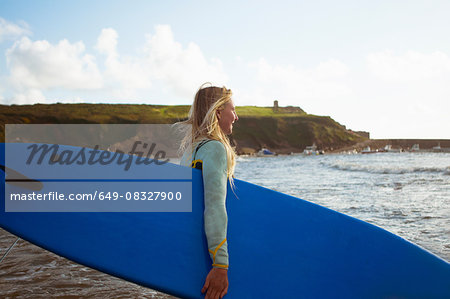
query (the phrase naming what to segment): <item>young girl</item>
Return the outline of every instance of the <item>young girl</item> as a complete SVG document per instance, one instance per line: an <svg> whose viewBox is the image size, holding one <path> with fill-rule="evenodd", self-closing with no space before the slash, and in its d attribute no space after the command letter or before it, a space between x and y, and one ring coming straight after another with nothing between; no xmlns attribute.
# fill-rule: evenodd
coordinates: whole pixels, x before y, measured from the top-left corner
<svg viewBox="0 0 450 299"><path fill-rule="evenodd" d="M181 161L182 165L190 166L195 168L202 169L204 188L204 223L209 252L212 260L212 268L206 278L202 293L206 293L205 298L221 298L227 293L228 285L227 271L228 267L227 230L227 215L225 203L227 188L227 180L233 185L233 174L235 166L235 154L226 135L232 134L233 123L238 120L234 104L231 98L232 93L229 89L203 85L198 91L190 111L188 120L183 123L192 125L192 131L188 132L182 143L182 148L186 149Z"/></svg>

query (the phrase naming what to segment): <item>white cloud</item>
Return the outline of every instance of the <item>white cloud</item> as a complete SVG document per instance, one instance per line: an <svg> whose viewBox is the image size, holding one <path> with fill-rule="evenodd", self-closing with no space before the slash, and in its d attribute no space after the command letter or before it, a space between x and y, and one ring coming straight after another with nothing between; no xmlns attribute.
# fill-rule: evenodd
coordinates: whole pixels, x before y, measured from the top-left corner
<svg viewBox="0 0 450 299"><path fill-rule="evenodd" d="M415 111L421 111L425 113L431 112L435 113L443 109L448 106L450 94L450 58L446 53L440 52L434 52L429 54L413 51L409 51L402 54L395 54L391 51L385 51L369 54L367 58L367 66L369 73L368 78L374 81L372 90L378 94L378 101L393 105L408 107L414 106L418 107Z"/></svg>
<svg viewBox="0 0 450 299"><path fill-rule="evenodd" d="M272 105L274 100L279 100L279 104L283 106L288 105L300 106L307 111L313 113L329 113L322 107L332 105L338 100L352 93L352 91L348 83L349 68L343 62L333 59L322 62L311 68L299 68L292 65L272 65L262 57L258 62L247 65L256 72L253 88L246 90L242 89L245 93L239 93L240 101L254 105Z"/></svg>
<svg viewBox="0 0 450 299"><path fill-rule="evenodd" d="M99 53L105 56L105 66L104 79L110 87L115 98L138 98L139 90L148 89L155 85L173 96L178 96L191 98L196 89L204 82L211 81L223 84L227 81L227 76L224 72L221 61L217 59L207 59L197 44L191 43L185 48L175 40L170 25L157 25L153 35L147 35L145 44L140 50L139 55L133 57L120 55L117 50L119 39L118 33L112 28L103 29L97 41L96 48Z"/></svg>
<svg viewBox="0 0 450 299"><path fill-rule="evenodd" d="M368 55L367 59L368 69L376 76L381 79L389 81L399 81L401 82L426 80L440 78L443 76L450 76L450 57L446 54L439 51L429 54L425 54L415 51L409 51L403 54L397 55L391 51L381 51L383 52L372 53Z"/></svg>
<svg viewBox="0 0 450 299"><path fill-rule="evenodd" d="M208 60L204 55L199 46L192 42L184 49L180 43L175 41L171 28L167 25L159 25L155 27L155 35L147 35L147 42L144 48L145 60L152 77L156 79L160 80L179 95L183 96L192 97L193 92L204 82L212 82L218 85L223 85L228 81L228 77L224 71L222 63L219 59L215 58Z"/></svg>
<svg viewBox="0 0 450 299"><path fill-rule="evenodd" d="M73 44L66 40L61 40L57 45L53 45L44 40L32 42L29 38L25 37L13 45L6 53L8 66L11 72L11 79L15 85L43 89L55 87L61 87L71 89L95 89L102 86L102 80L93 56L88 54L84 54L85 48L83 42L77 42Z"/></svg>
<svg viewBox="0 0 450 299"><path fill-rule="evenodd" d="M117 58L117 48L116 50L117 44L118 35L117 33L114 29L110 28L106 28L101 31L101 33L99 37L98 36L96 48L101 54L106 54L108 58L108 59Z"/></svg>
<svg viewBox="0 0 450 299"><path fill-rule="evenodd" d="M345 64L338 60L334 59L330 59L330 60L324 62L320 62L318 66L313 70L313 74L314 74L319 78L328 78L332 79L334 78L336 79L344 77L349 74L349 69Z"/></svg>
<svg viewBox="0 0 450 299"><path fill-rule="evenodd" d="M35 41L31 41L28 37L24 37L15 43L12 47L6 51L7 64L10 71L9 84L18 92L23 95L17 100L24 101L26 96L36 94L36 90L43 91L52 88L62 88L70 90L83 89L97 89L101 87L103 83L102 78L93 56L85 53L85 45L81 42L71 43L65 39L54 45L45 40ZM29 102L34 102L34 97L29 97Z"/></svg>
<svg viewBox="0 0 450 299"><path fill-rule="evenodd" d="M440 52L424 53L416 51L409 51L402 53L396 53L392 51L382 51L368 54L366 60L366 67L359 76L352 79L360 108L358 114L360 118L357 122L357 127L363 127L373 132L372 136L376 138L384 138L388 137L397 138L448 138L450 123L447 116L450 106L450 84L450 58L446 53Z"/></svg>
<svg viewBox="0 0 450 299"><path fill-rule="evenodd" d="M105 55L105 67L104 78L107 83L107 87L111 87L115 97L122 98L135 98L137 93L135 89L143 89L151 87L151 77L148 68L145 64L142 57L121 57L117 51L118 37L119 37L116 31L110 27L106 29L103 29L97 41L96 49L102 54Z"/></svg>
<svg viewBox="0 0 450 299"><path fill-rule="evenodd" d="M31 34L31 30L30 32L29 27L24 21L20 25L12 23L0 17L0 42L7 39L15 39L22 36Z"/></svg>
<svg viewBox="0 0 450 299"><path fill-rule="evenodd" d="M23 104L38 103L43 103L47 100L46 99L42 92L38 89L33 88L27 89L23 92L14 94L14 104L19 104L19 105Z"/></svg>
<svg viewBox="0 0 450 299"><path fill-rule="evenodd" d="M153 35L147 35L143 45L134 56L124 55L118 52L119 34L112 28L106 28L102 30L95 45L97 60L93 54L87 53L83 42L70 43L66 38L55 45L45 40L32 41L27 37L23 37L6 51L7 66L11 75L7 78L8 88L8 94L13 95L7 102L31 103L45 100L44 94L51 90L57 97L59 101L71 101L78 91L85 95L89 89L99 101L125 101L142 100L152 94L151 87L155 90L157 94L165 93L169 98L191 98L196 89L203 83L207 81L220 85L225 84L228 78L223 69L222 63L218 58L207 59L197 44L191 42L185 47L175 40L170 25L157 25ZM60 89L65 95L59 97L53 92ZM104 61L99 66L96 61ZM158 102L158 98L151 101Z"/></svg>
<svg viewBox="0 0 450 299"><path fill-rule="evenodd" d="M95 47L99 55L97 60L93 54L87 53L83 42L70 43L66 38L55 45L45 40L32 41L27 37L23 37L6 51L7 66L10 73L8 79L8 93L15 96L7 101L24 103L28 100L31 104L37 100L42 101L45 93L50 90L60 90L65 94L57 100L68 101L75 96L66 94L76 91L86 94L89 89L94 92L95 97L100 97L98 101L133 100L142 100L149 95L149 91L152 87L157 89L157 94L161 94L161 89L171 98L182 97L190 99L197 88L203 83L207 81L221 85L226 83L228 78L223 69L222 63L218 58L207 59L197 44L191 42L185 47L175 40L170 25L157 25L153 35L147 35L144 44L134 56L124 55L118 52L119 35L113 28L106 28L102 30L97 40ZM102 65L97 65L97 61L104 61Z"/></svg>

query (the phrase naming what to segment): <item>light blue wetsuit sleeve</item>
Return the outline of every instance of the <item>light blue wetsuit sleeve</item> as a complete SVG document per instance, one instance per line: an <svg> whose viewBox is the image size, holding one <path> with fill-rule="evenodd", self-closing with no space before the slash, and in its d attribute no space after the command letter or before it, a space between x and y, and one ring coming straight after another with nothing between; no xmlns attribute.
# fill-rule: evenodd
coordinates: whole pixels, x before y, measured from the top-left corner
<svg viewBox="0 0 450 299"><path fill-rule="evenodd" d="M204 187L204 202L205 206L204 215L204 221L205 231L207 239L209 252L213 263L213 267L224 268L228 268L228 262L227 233L227 214L225 202L226 202L227 182L227 159L225 147L221 142L213 140L206 143L197 152L195 159L202 161L202 171Z"/></svg>

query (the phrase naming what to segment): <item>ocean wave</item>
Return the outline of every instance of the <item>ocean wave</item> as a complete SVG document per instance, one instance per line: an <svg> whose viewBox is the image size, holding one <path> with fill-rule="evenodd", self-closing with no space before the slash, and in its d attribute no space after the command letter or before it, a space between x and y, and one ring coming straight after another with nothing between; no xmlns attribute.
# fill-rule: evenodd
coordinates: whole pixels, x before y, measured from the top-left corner
<svg viewBox="0 0 450 299"><path fill-rule="evenodd" d="M419 173L442 173L445 175L450 175L450 166L446 167L400 167L387 165L381 166L372 165L370 166L353 163L337 162L332 164L324 165L330 168L339 170L344 171L358 172L362 172L378 174L396 174Z"/></svg>

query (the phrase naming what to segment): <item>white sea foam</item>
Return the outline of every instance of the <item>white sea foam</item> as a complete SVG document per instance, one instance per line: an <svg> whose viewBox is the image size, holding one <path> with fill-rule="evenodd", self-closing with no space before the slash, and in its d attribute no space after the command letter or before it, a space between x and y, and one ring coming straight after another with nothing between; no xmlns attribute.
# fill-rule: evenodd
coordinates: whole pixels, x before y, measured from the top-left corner
<svg viewBox="0 0 450 299"><path fill-rule="evenodd" d="M345 171L365 172L369 173L380 174L396 174L419 173L441 173L446 175L450 175L450 167L429 167L425 166L419 167L412 167L392 165L367 165L348 162L338 161L336 162L327 164L326 162L321 164L325 166L334 169Z"/></svg>

